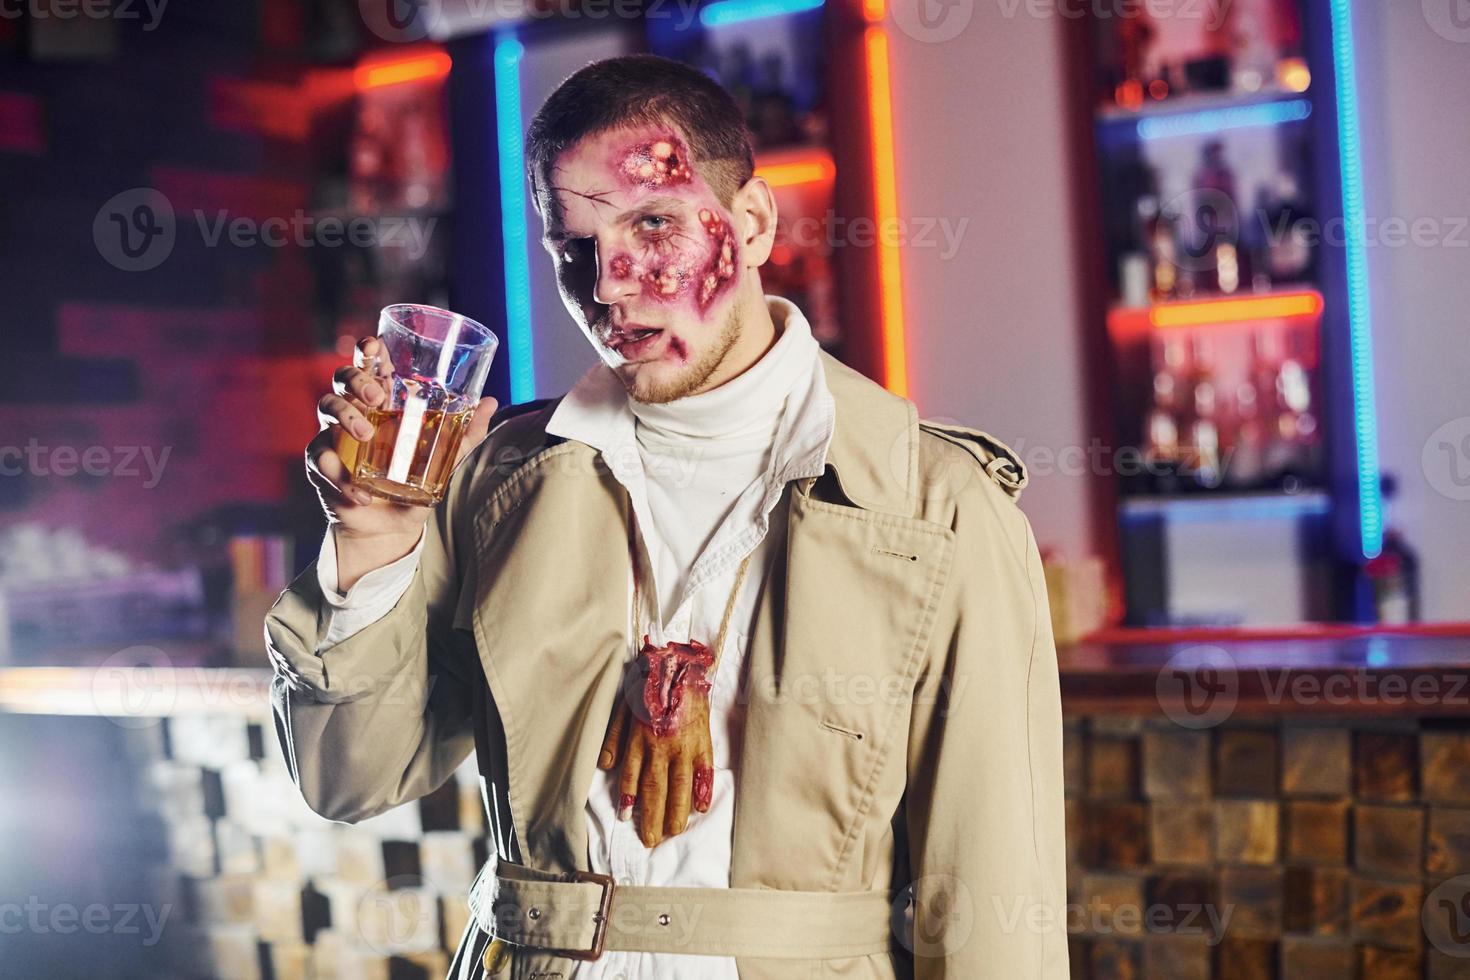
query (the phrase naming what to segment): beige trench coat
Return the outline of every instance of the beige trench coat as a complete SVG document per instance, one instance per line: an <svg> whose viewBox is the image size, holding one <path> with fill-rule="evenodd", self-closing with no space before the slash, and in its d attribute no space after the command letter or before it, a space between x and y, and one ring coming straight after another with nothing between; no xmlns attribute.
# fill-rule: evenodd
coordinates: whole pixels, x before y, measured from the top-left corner
<svg viewBox="0 0 1470 980"><path fill-rule="evenodd" d="M1030 525L1014 502L1027 478L1011 451L977 430L919 420L914 405L821 352L837 416L825 474L789 486L786 561L775 563L757 606L747 659L748 711L736 785L731 882L734 887L831 891L889 890L903 911L902 889L915 882L917 928L888 954L833 960L738 959L740 977L963 980L1067 977L1062 741L1058 674L1041 566ZM588 867L585 796L619 684L628 643L626 493L592 447L543 432L558 399L504 409L491 434L457 471L428 524L423 558L411 586L389 615L319 656L318 573L309 566L279 598L266 619L278 732L307 804L329 819L354 822L432 792L475 750L495 852L527 865L562 872ZM573 961L517 949L511 978L570 977ZM454 963L454 978L477 978L487 936L470 923Z"/></svg>

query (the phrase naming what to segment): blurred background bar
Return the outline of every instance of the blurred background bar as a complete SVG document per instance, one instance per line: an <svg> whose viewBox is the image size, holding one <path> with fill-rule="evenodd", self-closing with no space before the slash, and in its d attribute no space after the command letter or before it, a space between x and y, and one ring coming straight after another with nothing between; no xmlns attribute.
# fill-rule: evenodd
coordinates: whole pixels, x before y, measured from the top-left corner
<svg viewBox="0 0 1470 980"><path fill-rule="evenodd" d="M0 392L0 945L0 974L29 977L440 978L466 918L465 891L487 852L473 768L426 799L353 827L321 820L300 802L271 729L262 615L318 551L324 520L301 469L319 395L389 302L443 305L489 325L502 341L487 390L505 405L561 395L596 357L564 312L523 177L524 127L558 82L591 59L647 51L688 62L725 84L744 109L782 220L763 284L801 307L823 349L916 404L922 417L983 428L1015 447L1032 475L1022 501L1043 549L1068 715L1069 916L1074 976L1085 978L1470 977L1470 346L1469 20L1460 0L1219 0L1103 3L906 0L179 0L165 4L34 0L0 8L0 251L8 368Z"/></svg>

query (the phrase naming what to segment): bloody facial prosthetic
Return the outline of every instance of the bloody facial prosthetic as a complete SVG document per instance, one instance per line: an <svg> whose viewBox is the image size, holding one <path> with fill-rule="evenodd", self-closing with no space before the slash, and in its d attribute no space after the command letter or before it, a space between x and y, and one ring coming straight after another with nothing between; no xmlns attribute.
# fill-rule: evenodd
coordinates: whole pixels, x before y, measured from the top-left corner
<svg viewBox="0 0 1470 980"><path fill-rule="evenodd" d="M648 126L612 148L601 172L615 185L577 189L553 182L554 191L589 202L604 216L648 204L648 218L639 220L633 234L608 258L607 271L614 280L639 282L641 298L663 307L684 305L701 320L738 281L738 244L729 217L706 182L694 170L687 147L677 134ZM677 355L686 348L682 342L670 346Z"/></svg>

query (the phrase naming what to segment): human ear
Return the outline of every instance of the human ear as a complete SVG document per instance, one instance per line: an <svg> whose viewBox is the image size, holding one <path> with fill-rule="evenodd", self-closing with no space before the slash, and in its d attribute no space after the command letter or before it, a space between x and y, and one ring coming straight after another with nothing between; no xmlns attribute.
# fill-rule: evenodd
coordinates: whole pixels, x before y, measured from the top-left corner
<svg viewBox="0 0 1470 980"><path fill-rule="evenodd" d="M754 176L735 193L730 210L740 239L741 264L750 268L757 268L765 264L773 250L778 214L777 206L773 192L764 177Z"/></svg>

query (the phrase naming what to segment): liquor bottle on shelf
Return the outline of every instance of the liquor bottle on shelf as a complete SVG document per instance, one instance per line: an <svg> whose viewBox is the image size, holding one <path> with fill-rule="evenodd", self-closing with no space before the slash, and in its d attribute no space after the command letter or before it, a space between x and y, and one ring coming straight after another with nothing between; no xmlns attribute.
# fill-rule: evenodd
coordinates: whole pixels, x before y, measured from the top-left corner
<svg viewBox="0 0 1470 980"><path fill-rule="evenodd" d="M1321 442L1311 373L1308 369L1309 357L1305 348L1310 336L1297 329L1286 332L1287 350L1278 375L1278 392L1284 419L1290 418L1289 424L1283 426L1283 434L1289 434L1291 448L1290 463L1284 475L1283 484L1288 490L1295 490L1315 480L1318 473Z"/></svg>
<svg viewBox="0 0 1470 980"><path fill-rule="evenodd" d="M1158 32L1146 12L1140 9L1137 16L1117 18L1117 42L1119 61L1119 80L1114 92L1114 101L1119 107L1130 110L1137 110L1143 105L1145 92L1146 66L1150 45Z"/></svg>
<svg viewBox="0 0 1470 980"><path fill-rule="evenodd" d="M1174 299L1178 294L1180 268L1177 247L1178 236L1175 218L1162 210L1156 197L1148 196L1140 200L1139 208L1145 227L1145 245L1148 251L1152 272L1152 299L1157 302Z"/></svg>
<svg viewBox="0 0 1470 980"><path fill-rule="evenodd" d="M1242 281L1248 283L1251 290L1258 293L1267 292L1272 288L1272 276L1270 270L1270 235L1268 229L1268 216L1274 199L1270 190L1263 184L1257 188L1254 209L1242 218L1240 251L1246 258L1248 270L1242 277Z"/></svg>
<svg viewBox="0 0 1470 980"><path fill-rule="evenodd" d="M1196 288L1207 293L1234 293L1240 286L1240 265L1237 244L1240 236L1237 203L1236 178L1225 157L1223 142L1211 139L1202 146L1201 162L1193 181L1193 212L1187 230L1189 237L1186 250L1193 267Z"/></svg>
<svg viewBox="0 0 1470 980"><path fill-rule="evenodd" d="M1189 452L1192 457L1190 475L1195 486L1200 489L1211 490L1219 487L1221 480L1221 461L1217 387L1207 331L1196 331L1193 340L1191 383L1193 398L1193 416L1190 426Z"/></svg>
<svg viewBox="0 0 1470 980"><path fill-rule="evenodd" d="M1145 456L1151 476L1149 487L1152 492L1163 494L1178 493L1183 487L1181 472L1185 463L1182 437L1189 423L1186 405L1191 397L1185 342L1179 334L1170 333L1153 340L1153 360L1152 399L1145 422Z"/></svg>
<svg viewBox="0 0 1470 980"><path fill-rule="evenodd" d="M1419 622L1421 614L1419 563L1417 552L1407 542L1392 520L1392 500L1397 490L1397 480L1390 473L1381 477L1380 490L1383 501L1385 528L1382 550L1379 555L1365 563L1362 571L1372 586L1377 622L1385 624L1402 624Z"/></svg>
<svg viewBox="0 0 1470 980"><path fill-rule="evenodd" d="M1232 488L1238 490L1254 490L1260 486L1264 477L1266 434L1262 418L1263 398L1257 387L1255 372L1250 372L1235 390L1235 419L1224 481Z"/></svg>
<svg viewBox="0 0 1470 980"><path fill-rule="evenodd" d="M1237 92L1256 93L1275 79L1277 56L1274 7L1279 6L1279 0L1235 0L1233 6L1238 12L1237 53L1233 68L1232 85Z"/></svg>
<svg viewBox="0 0 1470 980"><path fill-rule="evenodd" d="M1283 173L1277 177L1258 210L1258 218L1263 226L1265 249L1262 263L1272 282L1279 284L1308 282L1314 279L1315 252L1311 236L1313 221L1310 213L1300 201L1297 181L1289 174Z"/></svg>

